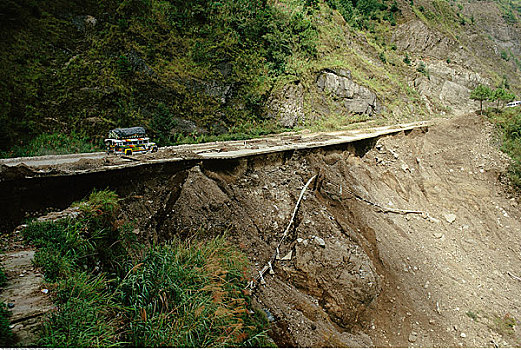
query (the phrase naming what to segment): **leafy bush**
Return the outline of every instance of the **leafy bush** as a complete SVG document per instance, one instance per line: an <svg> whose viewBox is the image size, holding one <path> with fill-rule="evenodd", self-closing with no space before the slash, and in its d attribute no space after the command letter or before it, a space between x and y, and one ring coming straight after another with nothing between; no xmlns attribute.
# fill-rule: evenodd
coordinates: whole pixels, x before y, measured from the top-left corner
<svg viewBox="0 0 521 350"><path fill-rule="evenodd" d="M426 67L425 63L422 61L420 61L418 65L416 70L420 73L427 77L431 76L430 75L428 69Z"/></svg>
<svg viewBox="0 0 521 350"><path fill-rule="evenodd" d="M503 143L501 149L511 157L512 161L510 166L508 175L512 183L516 188L521 189L521 114L519 111L518 107L506 109L505 111L495 111L488 114L489 119L495 123L502 132Z"/></svg>
<svg viewBox="0 0 521 350"><path fill-rule="evenodd" d="M406 52L404 57L403 62L408 65L411 65L411 61L407 52Z"/></svg>
<svg viewBox="0 0 521 350"><path fill-rule="evenodd" d="M394 14L399 12L399 9L395 0L390 9L385 5L384 1L376 0L325 0L332 9L337 9L347 22L358 28L369 29L369 20L375 20L379 16L383 18L387 18L390 22L396 24Z"/></svg>

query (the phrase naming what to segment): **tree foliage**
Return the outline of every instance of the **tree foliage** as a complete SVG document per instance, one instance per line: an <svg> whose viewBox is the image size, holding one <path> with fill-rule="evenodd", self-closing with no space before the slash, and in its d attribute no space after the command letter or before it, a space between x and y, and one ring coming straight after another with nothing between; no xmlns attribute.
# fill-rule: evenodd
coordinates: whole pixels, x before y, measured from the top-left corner
<svg viewBox="0 0 521 350"><path fill-rule="evenodd" d="M483 85L479 85L471 92L470 99L481 102L480 103L480 114L482 114L483 110L483 101L489 100L492 94L492 90L487 86Z"/></svg>
<svg viewBox="0 0 521 350"><path fill-rule="evenodd" d="M499 109L499 105L501 102L504 104L511 101L515 99L515 94L512 93L506 89L501 87L500 87L490 92L489 100L491 101L495 101L496 103L496 108Z"/></svg>
<svg viewBox="0 0 521 350"><path fill-rule="evenodd" d="M214 130L224 131L246 120L263 120L259 113L275 80L286 73L286 64L289 56L297 56L304 60L313 59L317 54L316 43L317 31L311 20L309 9L318 6L314 0L296 11L286 12L264 0L194 0L189 2L178 0L91 0L57 1L7 0L0 4L0 11L8 21L2 21L0 64L0 151L11 151L16 145L21 149L40 134L52 134L59 130L64 135L79 134L89 142L98 144L110 128L143 125L152 132L152 137L170 134L166 129L173 121L164 119L165 115L191 121L207 132Z"/></svg>
<svg viewBox="0 0 521 350"><path fill-rule="evenodd" d="M390 8L385 4L385 1L377 0L325 0L331 8L338 10L347 22L358 28L368 28L370 20L374 20L380 17L381 18L387 20L392 24L396 24L395 19L395 14L399 13L400 10L395 0L391 5Z"/></svg>

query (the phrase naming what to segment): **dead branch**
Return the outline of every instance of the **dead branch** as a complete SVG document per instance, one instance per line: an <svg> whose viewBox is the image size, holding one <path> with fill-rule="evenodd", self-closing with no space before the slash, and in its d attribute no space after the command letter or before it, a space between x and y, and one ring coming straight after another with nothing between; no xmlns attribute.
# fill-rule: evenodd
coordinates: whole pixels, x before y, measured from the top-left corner
<svg viewBox="0 0 521 350"><path fill-rule="evenodd" d="M521 283L521 278L508 271L507 270L507 274L514 279L520 281Z"/></svg>
<svg viewBox="0 0 521 350"><path fill-rule="evenodd" d="M313 175L307 182L301 191L300 195L298 199L294 208L292 216L289 223L284 232L276 248L274 253L271 258L259 273L259 276L256 277L255 280L250 281L248 288L253 289L256 281L260 280L262 284L266 284L265 283L263 276L267 271L273 272L272 267L276 259L279 254L279 249L281 245L288 233L293 224L301 202L303 198L305 192L313 180L315 179L316 175Z"/></svg>
<svg viewBox="0 0 521 350"><path fill-rule="evenodd" d="M384 213L408 214L418 214L423 215L428 217L429 215L425 212L424 211L412 210L403 209L391 208L385 207L379 204L370 201L356 194L349 190L344 190L346 191L352 195L358 200L366 203L376 207L381 211Z"/></svg>
<svg viewBox="0 0 521 350"><path fill-rule="evenodd" d="M294 209L293 214L289 223L285 231L284 232L282 237L277 246L276 252L279 249L282 243L289 231L294 222L295 217L299 208L300 204L306 190L316 176L317 175L313 175L308 181L303 188L298 199ZM274 256L271 261L273 262L275 255Z"/></svg>

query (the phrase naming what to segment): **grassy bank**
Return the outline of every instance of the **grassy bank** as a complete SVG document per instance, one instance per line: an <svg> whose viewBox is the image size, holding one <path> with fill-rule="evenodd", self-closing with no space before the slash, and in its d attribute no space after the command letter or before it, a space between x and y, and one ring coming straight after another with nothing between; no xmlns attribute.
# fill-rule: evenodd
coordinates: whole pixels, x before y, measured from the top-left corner
<svg viewBox="0 0 521 350"><path fill-rule="evenodd" d="M508 154L512 159L508 175L513 185L519 190L521 190L521 110L517 107L512 108L508 108L502 111L496 111L490 110L487 114L488 118L497 126L501 133L502 143L501 150Z"/></svg>
<svg viewBox="0 0 521 350"><path fill-rule="evenodd" d="M232 347L238 346L261 347L271 345L265 333L267 322L262 314L254 310L246 287L247 283L248 260L243 254L228 244L223 237L189 242L174 241L146 248L135 240L131 226L116 219L119 208L117 196L110 191L93 192L88 200L80 205L81 214L78 218L42 223L31 223L23 232L25 239L37 247L34 264L42 268L54 302L58 307L45 321L37 346L54 347Z"/></svg>

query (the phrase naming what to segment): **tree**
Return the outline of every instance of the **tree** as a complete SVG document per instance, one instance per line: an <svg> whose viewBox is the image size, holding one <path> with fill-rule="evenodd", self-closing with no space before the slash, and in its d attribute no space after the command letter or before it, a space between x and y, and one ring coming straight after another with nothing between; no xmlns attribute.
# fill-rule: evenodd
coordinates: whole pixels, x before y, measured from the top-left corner
<svg viewBox="0 0 521 350"><path fill-rule="evenodd" d="M477 101L480 101L480 115L482 115L483 107L483 101L488 100L492 94L492 90L488 87L483 85L479 85L471 92L470 99Z"/></svg>
<svg viewBox="0 0 521 350"><path fill-rule="evenodd" d="M492 92L489 98L490 101L496 101L496 109L499 109L500 102L506 103L511 101L515 99L515 95L504 88L500 87L492 91Z"/></svg>
<svg viewBox="0 0 521 350"><path fill-rule="evenodd" d="M504 95L502 96L501 101L503 102L503 106L506 103L510 102L516 99L516 95L513 93L507 90L506 90Z"/></svg>

